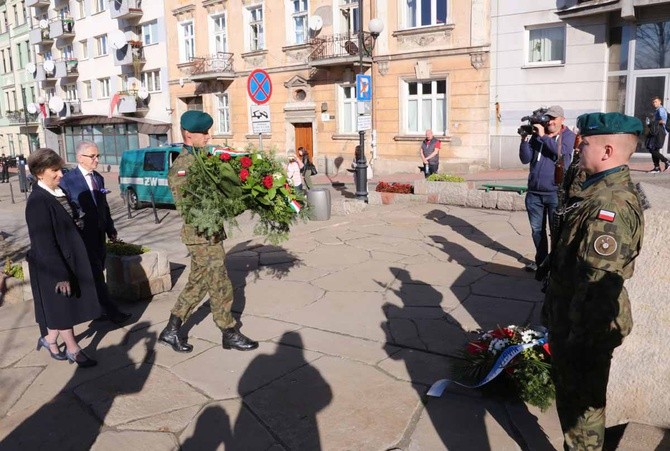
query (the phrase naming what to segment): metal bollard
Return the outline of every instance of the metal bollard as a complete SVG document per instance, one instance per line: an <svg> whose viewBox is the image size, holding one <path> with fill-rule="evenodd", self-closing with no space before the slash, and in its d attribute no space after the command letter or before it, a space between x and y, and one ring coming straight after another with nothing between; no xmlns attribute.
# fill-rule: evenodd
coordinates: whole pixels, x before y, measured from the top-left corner
<svg viewBox="0 0 670 451"><path fill-rule="evenodd" d="M127 215L128 219L132 219L131 209L130 198L130 190L128 189L126 189L126 196L125 196L127 208Z"/></svg>
<svg viewBox="0 0 670 451"><path fill-rule="evenodd" d="M15 204L15 201L14 196L12 183L10 181L9 186L10 190L11 202L13 204Z"/></svg>
<svg viewBox="0 0 670 451"><path fill-rule="evenodd" d="M159 224L160 222L158 217L157 212L155 205L154 196L153 187L150 187L150 197L153 211L155 219L155 224Z"/></svg>

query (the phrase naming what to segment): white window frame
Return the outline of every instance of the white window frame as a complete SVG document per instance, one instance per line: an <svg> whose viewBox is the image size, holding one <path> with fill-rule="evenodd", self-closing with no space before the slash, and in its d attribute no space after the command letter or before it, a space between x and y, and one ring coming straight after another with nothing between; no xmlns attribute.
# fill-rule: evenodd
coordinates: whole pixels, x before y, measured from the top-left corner
<svg viewBox="0 0 670 451"><path fill-rule="evenodd" d="M217 130L218 134L232 134L231 123L231 118L230 97L228 92L225 92L216 94L217 122Z"/></svg>
<svg viewBox="0 0 670 451"><path fill-rule="evenodd" d="M77 19L84 19L86 16L85 0L76 0L77 2L77 9L78 15Z"/></svg>
<svg viewBox="0 0 670 451"><path fill-rule="evenodd" d="M426 129L431 129L435 135L446 135L448 131L448 92L449 94L448 80L444 78L436 78L429 80L404 80L401 84L401 118L402 122L400 130L407 135L423 135ZM416 129L411 129L409 123L409 101L416 100L417 106ZM431 100L431 124L424 124L422 100ZM444 114L443 118L437 118L437 105L442 101ZM431 83L431 94L423 94L422 89L424 83ZM437 82L444 82L445 86L445 93L437 93ZM410 84L417 84L417 94L410 95L409 90Z"/></svg>
<svg viewBox="0 0 670 451"><path fill-rule="evenodd" d="M287 29L287 42L291 45L297 45L306 44L309 38L308 18L309 14L309 0L286 0L287 22L286 31ZM295 12L295 6L298 2L299 8L303 7L305 8ZM298 24L298 23L301 18L302 20L302 30Z"/></svg>
<svg viewBox="0 0 670 451"><path fill-rule="evenodd" d="M211 55L215 55L221 52L225 53L228 52L228 38L227 34L228 30L226 13L219 13L221 14L210 15L209 18L210 41L209 46ZM222 29L218 26L222 24Z"/></svg>
<svg viewBox="0 0 670 451"><path fill-rule="evenodd" d="M78 97L78 93L76 83L71 83L73 84L67 84L63 86L63 90L65 95L65 100L70 101L75 101L79 100Z"/></svg>
<svg viewBox="0 0 670 451"><path fill-rule="evenodd" d="M82 100L92 100L93 96L92 95L92 84L90 80L80 82L82 83Z"/></svg>
<svg viewBox="0 0 670 451"><path fill-rule="evenodd" d="M550 24L546 25L530 26L525 28L524 37L524 61L526 66L537 66L560 65L565 64L567 44L567 32L565 24ZM551 59L544 61L531 61L530 55L531 39L531 32L541 32L546 30L562 30L563 44L561 49L562 57L561 59Z"/></svg>
<svg viewBox="0 0 670 451"><path fill-rule="evenodd" d="M334 11L333 12L336 19L337 26L336 31L342 34L352 35L358 33L358 15L359 5L358 0L337 0L333 2Z"/></svg>
<svg viewBox="0 0 670 451"><path fill-rule="evenodd" d="M245 9L245 14L246 24L245 29L246 47L249 52L265 50L265 34L264 19L265 17L264 4L260 3L249 6ZM257 11L260 11L260 20L258 20L258 16Z"/></svg>
<svg viewBox="0 0 670 451"><path fill-rule="evenodd" d="M158 29L158 25L157 20L153 20L142 24L140 29L141 33L142 41L144 46L155 44L159 41L157 39Z"/></svg>
<svg viewBox="0 0 670 451"><path fill-rule="evenodd" d="M403 24L405 29L421 28L442 25L448 23L450 10L449 0L400 0L400 11L402 11L402 18ZM421 2L423 1L430 1L431 5L431 16L428 24L422 25L423 20ZM437 17L437 8L438 2L445 2L445 22L438 22ZM410 6L412 3L415 5L413 14Z"/></svg>
<svg viewBox="0 0 670 451"><path fill-rule="evenodd" d="M158 69L156 70L148 71L141 73L142 81L141 79L142 86L146 88L150 92L161 92L161 81L160 70Z"/></svg>
<svg viewBox="0 0 670 451"><path fill-rule="evenodd" d="M189 20L178 23L178 36L180 44L179 47L179 55L181 63L189 62L191 57L196 57L195 53L196 49L195 44L195 26L193 20ZM190 35L189 32L189 26L190 28Z"/></svg>
<svg viewBox="0 0 670 451"><path fill-rule="evenodd" d="M95 13L99 13L103 12L107 10L107 1L109 0L93 0Z"/></svg>
<svg viewBox="0 0 670 451"><path fill-rule="evenodd" d="M111 94L110 79L109 77L104 77L106 78L101 78L97 80L98 82L98 86L99 90L98 95L98 99L102 99L109 98Z"/></svg>
<svg viewBox="0 0 670 451"><path fill-rule="evenodd" d="M89 51L88 40L86 39L79 42L80 46L80 55L79 59L81 60L85 60L89 58Z"/></svg>
<svg viewBox="0 0 670 451"><path fill-rule="evenodd" d="M108 55L109 47L108 49L107 38L107 34L103 34L95 37L95 41L96 47L95 49L96 53L95 57L99 57Z"/></svg>
<svg viewBox="0 0 670 451"><path fill-rule="evenodd" d="M356 88L356 84L352 83L350 84L342 84L338 85L338 122L337 126L339 134L353 134L357 133L357 111ZM345 128L345 118L347 115L351 115L351 125L350 129ZM351 97L347 99L346 94L346 90L350 90Z"/></svg>
<svg viewBox="0 0 670 451"><path fill-rule="evenodd" d="M74 51L73 44L69 44L60 49L61 57L61 58L68 59L74 59L75 56Z"/></svg>

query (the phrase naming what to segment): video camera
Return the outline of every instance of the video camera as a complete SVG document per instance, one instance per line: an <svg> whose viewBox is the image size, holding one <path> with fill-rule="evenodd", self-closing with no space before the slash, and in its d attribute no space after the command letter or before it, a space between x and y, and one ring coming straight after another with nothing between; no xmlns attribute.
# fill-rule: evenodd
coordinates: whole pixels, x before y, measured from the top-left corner
<svg viewBox="0 0 670 451"><path fill-rule="evenodd" d="M544 128L552 118L545 113L549 110L546 108L540 108L533 111L531 115L525 116L521 118L521 121L526 121L529 123L520 126L517 131L520 136L524 138L529 135L535 133L534 124L541 124Z"/></svg>

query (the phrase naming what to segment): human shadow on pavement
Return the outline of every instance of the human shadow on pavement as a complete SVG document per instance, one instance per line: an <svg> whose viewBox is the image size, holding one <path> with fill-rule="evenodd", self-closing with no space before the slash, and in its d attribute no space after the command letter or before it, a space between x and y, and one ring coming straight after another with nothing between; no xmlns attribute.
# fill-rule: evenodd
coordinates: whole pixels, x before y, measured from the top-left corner
<svg viewBox="0 0 670 451"><path fill-rule="evenodd" d="M203 410L198 417L193 435L185 440L180 447L181 451L216 451L220 449L229 450L235 449L234 445L233 436L230 426L230 420L228 415L224 409L217 405L210 405Z"/></svg>
<svg viewBox="0 0 670 451"><path fill-rule="evenodd" d="M233 286L233 298L232 313L241 326L241 317L246 305L246 297L245 290L248 276L252 275L252 283L260 279L262 275L275 279L283 279L293 268L301 266L301 262L295 254L279 246L254 244L250 241L244 241L226 251L226 270ZM211 312L210 300L206 300L187 320L179 332L186 337L192 328L203 321ZM184 274L188 277L188 271Z"/></svg>
<svg viewBox="0 0 670 451"><path fill-rule="evenodd" d="M156 341L156 334L148 332L148 325L138 332L127 332L119 345L113 345L100 349L93 355L98 361L98 366L91 368L77 368L73 375L56 396L18 424L0 443L0 449L22 451L38 449L78 450L91 448L100 433L106 418L113 406L116 398L139 393L143 388L152 368L151 364L145 363L153 353ZM143 342L146 348L146 353L139 366L129 355L130 349ZM11 427L12 417L5 417L3 428ZM19 419L22 413L18 412L12 416ZM55 365L67 365L67 362L59 362Z"/></svg>
<svg viewBox="0 0 670 451"><path fill-rule="evenodd" d="M318 370L307 362L304 356L302 338L297 331L283 333L279 343L291 343L277 345L275 354L263 354L256 357L248 366L241 378L238 387L238 392L254 415L239 415L235 424L234 433L237 445L250 445L239 441L246 437L251 437L250 433L257 424L256 416L275 434L287 449L304 450L318 450L322 448L317 418L317 414L332 402L333 395L330 386ZM277 368L288 370L278 378L268 383L264 381L268 374L277 374ZM266 449L270 446L246 446L246 449Z"/></svg>

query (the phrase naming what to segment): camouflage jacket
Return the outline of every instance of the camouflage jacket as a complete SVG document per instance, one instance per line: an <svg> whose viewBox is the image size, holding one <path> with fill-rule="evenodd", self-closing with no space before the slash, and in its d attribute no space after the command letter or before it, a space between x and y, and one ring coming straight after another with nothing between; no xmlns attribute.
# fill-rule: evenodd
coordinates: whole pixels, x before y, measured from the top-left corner
<svg viewBox="0 0 670 451"><path fill-rule="evenodd" d="M553 251L550 277L543 308L543 320L556 340L566 340L568 344L594 346L617 346L630 331L633 323L627 291L623 285L624 281L632 276L634 269L634 261L641 249L644 225L642 210L635 187L631 181L628 166L623 166L590 184L588 179L583 185L581 190L573 191L565 210L563 222L556 247Z"/></svg>
<svg viewBox="0 0 670 451"><path fill-rule="evenodd" d="M176 204L183 198L183 188L186 183L189 169L195 161L191 148L184 146L179 156L174 162L170 168L168 174L168 184L173 195ZM220 241L226 237L208 239L203 235L198 234L196 228L184 222L181 233L181 238L183 243L188 245L197 244L212 244Z"/></svg>

